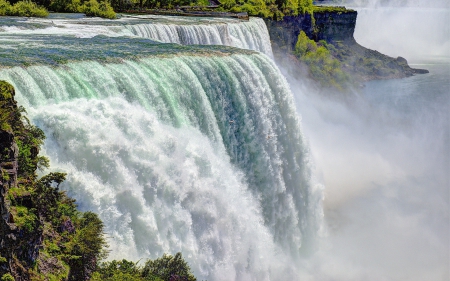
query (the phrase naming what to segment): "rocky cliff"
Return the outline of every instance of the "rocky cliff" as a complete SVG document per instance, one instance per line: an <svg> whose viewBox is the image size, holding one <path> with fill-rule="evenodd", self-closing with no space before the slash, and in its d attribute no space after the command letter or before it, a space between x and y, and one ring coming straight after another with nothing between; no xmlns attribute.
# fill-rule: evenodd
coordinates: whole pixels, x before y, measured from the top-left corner
<svg viewBox="0 0 450 281"><path fill-rule="evenodd" d="M280 21L269 19L265 20L267 25L271 40L275 50L273 51L292 51L294 48L300 31L304 31L308 36L310 38L316 41L325 40L328 42L341 41L345 42L354 40L353 36L356 24L357 12L350 9L349 11L344 13L340 12L332 12L314 13L314 21L312 18L311 14L300 14L297 16L286 16Z"/></svg>
<svg viewBox="0 0 450 281"><path fill-rule="evenodd" d="M18 106L14 98L14 89L9 83L0 81L0 242L0 280L33 281L44 281L57 280L80 281L88 280L96 267L98 258L103 257L103 248L106 244L103 234L103 224L95 213L77 211L75 201L59 190L59 185L65 178L65 173L51 173L38 178L36 170L48 166L48 159L38 155L39 149L45 138L43 131L30 123L23 114L24 108Z"/></svg>
<svg viewBox="0 0 450 281"><path fill-rule="evenodd" d="M14 89L10 84L0 81L0 126L0 208L1 213L0 224L0 276L7 274L12 274L16 281L25 280L29 280L28 267L32 266L38 257L39 249L42 243L42 229L40 220L35 220L33 224L33 232L27 231L24 226L25 210L32 208L33 204L30 193L25 191L21 192L17 192L19 168L18 165L19 153L19 149L15 139L14 131L22 129L17 127L23 126L20 114L19 109L14 98ZM19 204L20 205L12 204L12 200ZM37 149L34 156L37 157ZM19 205L24 208L18 208Z"/></svg>
<svg viewBox="0 0 450 281"><path fill-rule="evenodd" d="M386 79L407 77L419 73L427 73L427 70L415 69L409 67L405 59L400 57L394 58L384 55L376 51L363 47L356 42L353 37L357 19L357 12L352 10L348 10L342 7L320 7L315 13L295 16L285 16L282 21L277 21L269 19L265 20L270 36L275 59L280 64L290 64L294 58L293 53L300 31L304 31L309 38L317 42L324 40L333 57L341 62L342 70L347 73L357 82L378 79Z"/></svg>

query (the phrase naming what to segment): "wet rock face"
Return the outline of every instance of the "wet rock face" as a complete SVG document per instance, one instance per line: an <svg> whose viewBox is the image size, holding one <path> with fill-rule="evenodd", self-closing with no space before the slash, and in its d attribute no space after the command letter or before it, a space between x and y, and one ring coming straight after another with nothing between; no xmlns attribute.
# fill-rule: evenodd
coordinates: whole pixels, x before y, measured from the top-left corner
<svg viewBox="0 0 450 281"><path fill-rule="evenodd" d="M17 104L14 98L14 89L10 84L0 80L0 112L4 118L0 128L0 211L1 215L0 220L0 256L2 259L0 262L0 277L6 273L12 274L16 280L29 280L30 278L27 267L31 268L38 257L39 253L39 248L42 243L42 231L28 232L17 227L11 208L11 201L8 197L8 190L17 186L19 149L15 141L15 136L13 130L14 124L21 120L17 110ZM20 200L22 206L33 207L33 203L30 194L24 193L16 200Z"/></svg>
<svg viewBox="0 0 450 281"><path fill-rule="evenodd" d="M294 16L286 16L280 21L265 19L272 43L275 49L277 49L289 51L294 49L300 31L304 31L308 37L316 41L325 40L328 42L339 41L349 41L353 40L353 36L356 24L357 15L357 11L350 11L346 12L328 12L314 13L315 24L314 25L310 14Z"/></svg>
<svg viewBox="0 0 450 281"><path fill-rule="evenodd" d="M326 40L327 42L352 40L356 24L357 15L357 11L350 11L345 13L337 12L333 12L315 13L314 17L316 21L315 26L317 32L310 37L317 41L322 40Z"/></svg>
<svg viewBox="0 0 450 281"><path fill-rule="evenodd" d="M333 45L333 48L329 48L331 55L341 63L342 70L349 75L358 83L371 80L401 78L419 74L429 73L423 69L414 69L410 67L405 59L401 57L395 58L384 55L377 51L366 48L358 44L353 37L356 24L357 11L348 10L344 12L336 11L323 11L314 13L314 20L309 14L294 16L287 16L281 21L276 21L268 19L265 20L270 36L275 60L282 65L286 64L290 65L292 60L296 60L293 50L294 50L300 31L304 31L307 36L317 42L323 40Z"/></svg>

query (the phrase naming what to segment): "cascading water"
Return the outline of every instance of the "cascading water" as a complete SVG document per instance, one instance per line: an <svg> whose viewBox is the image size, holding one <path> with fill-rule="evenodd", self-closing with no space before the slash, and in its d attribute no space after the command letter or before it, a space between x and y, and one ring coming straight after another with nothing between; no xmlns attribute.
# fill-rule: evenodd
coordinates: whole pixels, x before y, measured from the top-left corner
<svg viewBox="0 0 450 281"><path fill-rule="evenodd" d="M135 35L167 43L177 43L185 45L223 45L259 51L267 55L272 56L272 51L270 43L270 38L267 29L263 20L259 18L250 18L249 22L209 23L185 24L181 25L173 24L149 23L126 25Z"/></svg>
<svg viewBox="0 0 450 281"><path fill-rule="evenodd" d="M22 20L12 19L0 20L0 33L4 32L18 34L29 34L33 35L40 34L67 35L71 34L80 37L88 38L98 35L105 35L109 37L124 36L134 36L147 38L165 43L176 43L186 45L223 45L258 51L273 57L269 35L263 19L257 18L251 18L247 21L223 18L193 18L158 16L125 16L119 20L90 19L87 23L85 18L77 19L60 18L59 14L55 14L52 19L34 19Z"/></svg>
<svg viewBox="0 0 450 281"><path fill-rule="evenodd" d="M30 119L45 131L47 137L44 153L49 156L53 168L68 173L68 179L62 187L77 199L81 209L95 211L105 223L112 252L110 258L155 258L166 252L182 251L198 278L212 280L278 280L282 278L295 278L301 252L307 252L313 245L312 239L322 224L321 189L311 183L308 153L288 85L272 61L264 54L218 46L183 46L175 44L158 44L147 39L97 36L87 39L51 35L21 36L16 34L2 37L3 48L0 52L0 64L9 67L0 69L0 79L15 85L17 100L28 109ZM11 53L20 53L21 57L11 57Z"/></svg>

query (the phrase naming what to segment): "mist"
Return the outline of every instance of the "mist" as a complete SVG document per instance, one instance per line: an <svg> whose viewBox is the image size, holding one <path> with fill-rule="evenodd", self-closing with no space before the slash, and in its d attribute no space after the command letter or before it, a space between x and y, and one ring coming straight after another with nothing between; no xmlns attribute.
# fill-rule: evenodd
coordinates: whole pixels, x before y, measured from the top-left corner
<svg viewBox="0 0 450 281"><path fill-rule="evenodd" d="M437 0L433 1L415 0L393 0L389 1L375 0L348 0L341 3L358 11L357 23L354 36L358 43L366 47L377 50L385 54L395 57L400 56L404 57L410 62L421 62L422 58L450 56L450 2Z"/></svg>
<svg viewBox="0 0 450 281"><path fill-rule="evenodd" d="M421 1L396 1L392 7L381 6L381 1L366 2L367 6L360 2L355 38L362 45L393 56L402 56L430 70L430 74L395 80L370 82L362 89L357 89L344 93L323 91L305 77L291 77L287 68L282 69L289 81L314 160L314 173L316 180L325 186L324 207L325 225L317 252L302 262L303 273L302 280L449 280L450 251L449 181L450 161L449 134L450 79L449 40L448 9L430 9L419 11L410 5ZM428 26L439 24L440 28L428 30ZM433 44L424 44L432 38ZM421 20L416 20L419 13ZM425 28L417 29L422 24Z"/></svg>

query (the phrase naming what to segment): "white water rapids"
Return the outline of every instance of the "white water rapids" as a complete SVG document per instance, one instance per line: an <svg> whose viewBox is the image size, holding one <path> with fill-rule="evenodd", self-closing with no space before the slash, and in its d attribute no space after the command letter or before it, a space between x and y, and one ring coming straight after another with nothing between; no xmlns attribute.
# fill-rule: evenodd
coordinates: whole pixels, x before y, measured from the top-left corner
<svg viewBox="0 0 450 281"><path fill-rule="evenodd" d="M146 38L165 43L176 43L186 45L222 45L258 51L272 57L270 38L264 21L260 18L251 18L247 21L228 18L194 18L159 16L125 16L121 19L115 20L105 20L97 18L90 19L82 18L68 18L64 15L56 14L50 19L28 19L24 21L19 21L22 25L12 24L7 19L3 25L0 20L0 36L3 32L7 34L38 35L36 34L69 35L84 38L88 38L99 35L104 35L112 37L121 36L134 36Z"/></svg>
<svg viewBox="0 0 450 281"><path fill-rule="evenodd" d="M322 214L322 189L311 183L308 149L304 142L292 96L286 81L270 58L263 54L245 52L226 48L219 54L216 47L214 55L199 53L171 55L155 55L140 59L122 59L120 63L85 60L54 66L39 65L26 67L19 66L0 69L0 78L14 85L18 102L27 108L31 120L45 131L47 138L43 153L50 157L52 169L69 173L63 188L76 199L81 209L95 211L105 223L111 250L110 258L134 260L159 257L164 253L182 252L199 279L218 280L278 280L282 278L296 278L298 260L312 249L315 235L321 226ZM58 52L79 52L84 58L82 46L64 45L64 38L40 44L43 37L36 37L33 43L41 57ZM120 41L115 40L113 47L104 44L104 53L109 54L109 48L117 48ZM21 28L14 36L25 31Z"/></svg>

